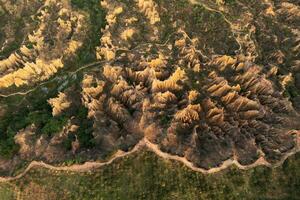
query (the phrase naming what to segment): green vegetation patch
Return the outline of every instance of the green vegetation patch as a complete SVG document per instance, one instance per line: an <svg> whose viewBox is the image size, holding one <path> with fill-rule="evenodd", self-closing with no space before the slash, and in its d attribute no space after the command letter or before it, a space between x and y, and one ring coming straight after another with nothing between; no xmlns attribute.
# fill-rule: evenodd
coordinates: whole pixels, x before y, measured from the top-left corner
<svg viewBox="0 0 300 200"><path fill-rule="evenodd" d="M16 199L17 192L13 186L9 184L3 183L1 183L0 188L0 199L7 200L12 200Z"/></svg>
<svg viewBox="0 0 300 200"><path fill-rule="evenodd" d="M106 23L105 18L105 12L101 6L99 0L71 0L71 3L74 8L77 9L81 10L87 13L89 16L90 30L89 28L88 34L84 43L83 47L78 50L77 55L77 56L74 61L75 64L80 65L86 64L96 60L96 47L100 45L101 32L101 28L105 28L104 27Z"/></svg>

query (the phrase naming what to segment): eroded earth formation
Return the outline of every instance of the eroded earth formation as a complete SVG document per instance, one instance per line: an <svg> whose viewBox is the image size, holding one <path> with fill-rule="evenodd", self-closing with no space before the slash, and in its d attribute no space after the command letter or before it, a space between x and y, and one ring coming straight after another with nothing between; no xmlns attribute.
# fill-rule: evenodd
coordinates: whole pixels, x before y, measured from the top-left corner
<svg viewBox="0 0 300 200"><path fill-rule="evenodd" d="M286 155L299 150L300 121L300 6L298 1L240 0L230 1L196 0L103 0L96 4L105 14L105 25L98 30L98 44L92 52L95 57L89 62L78 66L74 60L85 51L89 51L84 46L93 34L88 33L92 31L91 14L73 5L69 1L47 0L42 3L32 0L21 8L30 16L24 25L24 38L18 49L2 55L0 63L0 89L1 93L0 116L5 121L8 115L13 117L16 109L30 108L24 117L28 120L16 131L5 123L1 125L1 139L17 146L10 157L2 156L0 162L1 172L11 172L24 161L41 160L51 164L57 164L72 159L78 159L82 162L106 159L118 150L128 151L142 140L146 140L158 146L160 151L184 158L198 168L209 169L219 167L225 161L230 159L235 160L242 165L251 165L261 158L272 165L281 161ZM7 45L18 37L9 23L2 25L0 43L3 53ZM54 125L46 121L32 120L34 113L50 112ZM15 15L12 12L14 4L8 2L0 4L5 16ZM31 98L39 98L42 93L43 97L39 103L52 109L31 106ZM51 129L51 125L62 128L58 129ZM6 148L3 143L0 148Z"/></svg>

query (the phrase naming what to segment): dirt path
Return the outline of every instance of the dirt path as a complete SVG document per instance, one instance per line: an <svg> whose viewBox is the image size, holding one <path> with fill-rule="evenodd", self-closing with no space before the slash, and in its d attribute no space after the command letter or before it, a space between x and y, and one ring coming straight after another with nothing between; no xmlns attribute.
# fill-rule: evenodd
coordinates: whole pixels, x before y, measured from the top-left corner
<svg viewBox="0 0 300 200"><path fill-rule="evenodd" d="M0 182L7 182L19 179L26 175L31 169L41 167L51 170L58 171L84 172L90 171L101 167L110 164L116 160L129 155L145 148L153 152L161 158L166 159L178 161L182 163L194 171L199 172L206 174L210 174L218 172L227 168L233 165L237 166L240 170L246 170L254 167L261 166L275 167L280 165L290 156L300 151L299 145L300 139L300 131L297 131L296 142L297 143L295 148L284 156L282 159L275 164L271 164L261 157L252 164L248 165L242 165L234 158L224 161L223 164L218 167L212 168L207 170L207 169L195 167L193 164L184 157L176 156L178 155L173 155L163 152L159 149L158 145L152 143L146 138L142 139L131 151L127 152L119 151L113 155L109 161L103 162L87 162L83 164L76 164L69 166L55 166L45 163L41 161L32 161L24 171L20 174L14 177L0 177Z"/></svg>
<svg viewBox="0 0 300 200"><path fill-rule="evenodd" d="M24 171L20 174L14 177L0 177L0 182L6 182L11 181L22 178L22 177L26 175L26 173L30 171L31 169L40 167L45 168L51 170L61 171L82 172L86 172L110 164L117 159L124 157L133 153L139 150L143 147L145 146L145 144L144 140L141 140L131 151L127 152L119 151L115 153L109 161L105 162L86 162L83 164L76 164L69 166L55 166L48 164L45 163L41 161L32 161Z"/></svg>
<svg viewBox="0 0 300 200"><path fill-rule="evenodd" d="M146 139L144 139L146 145L150 151L154 152L154 153L162 158L166 159L175 160L181 162L188 167L194 171L200 172L206 174L210 174L214 173L219 172L233 165L237 166L240 170L245 170L259 166L263 166L274 167L279 166L290 156L298 152L299 150L299 145L291 151L285 155L282 159L275 164L272 164L266 161L264 157L261 157L258 159L253 163L249 165L242 165L235 159L234 158L226 160L218 167L212 168L207 170L207 169L196 167L189 161L184 157L181 157L176 155L172 155L161 151L157 145L150 142Z"/></svg>

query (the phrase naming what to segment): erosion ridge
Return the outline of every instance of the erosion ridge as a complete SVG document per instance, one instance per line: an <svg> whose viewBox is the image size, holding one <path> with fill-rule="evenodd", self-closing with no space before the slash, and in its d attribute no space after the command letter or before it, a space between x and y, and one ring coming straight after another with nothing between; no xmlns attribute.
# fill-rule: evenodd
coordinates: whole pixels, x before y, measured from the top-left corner
<svg viewBox="0 0 300 200"><path fill-rule="evenodd" d="M299 24L297 23L299 6L292 2L225 1L174 1L136 0L132 2L128 0L103 0L97 5L106 11L106 25L101 31L100 45L95 48L95 62L77 69L69 78L65 75L85 40L86 22L89 16L71 6L69 1L59 2L50 0L37 12L38 24L34 32L28 35L29 46L21 44L20 49L1 61L0 90L2 98L14 98L15 93L28 99L39 91L47 96L43 110L34 109L24 116L26 120L13 134L6 124L2 130L8 136L15 134L13 140L19 146L12 158L1 160L1 167L5 173L10 171L24 161L40 160L52 164L58 164L70 159L80 158L81 162L104 159L118 150L129 152L142 142L160 156L181 161L188 166L202 172L213 172L233 164L238 166L275 165L282 162L287 156L299 150L300 110ZM12 107L1 104L2 115L4 119ZM50 93L47 80L53 80L50 87L63 88ZM47 30L52 30L55 37L49 39ZM36 85L35 89L19 92L23 88L32 88ZM22 102L21 106L28 106L28 101ZM73 81L69 81L70 77L75 77ZM61 80L67 80L55 86Z"/></svg>

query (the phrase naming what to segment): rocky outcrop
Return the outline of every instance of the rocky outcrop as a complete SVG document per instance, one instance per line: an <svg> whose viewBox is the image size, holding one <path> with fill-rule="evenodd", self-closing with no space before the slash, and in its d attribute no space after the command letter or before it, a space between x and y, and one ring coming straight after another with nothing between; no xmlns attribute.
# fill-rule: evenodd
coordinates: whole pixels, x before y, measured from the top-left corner
<svg viewBox="0 0 300 200"><path fill-rule="evenodd" d="M145 14L145 15L152 25L160 21L159 12L158 14L157 8L157 4L152 0L137 0L137 3L139 8L141 12Z"/></svg>
<svg viewBox="0 0 300 200"><path fill-rule="evenodd" d="M48 63L43 61L39 59L36 59L35 63L25 63L23 68L20 69L14 72L8 74L0 78L0 88L6 88L11 86L14 85L17 87L19 87L23 85L27 85L33 82L46 80L51 76L56 73L59 69L63 67L62 61L60 59L54 60Z"/></svg>
<svg viewBox="0 0 300 200"><path fill-rule="evenodd" d="M254 163L259 157L263 157L269 162L275 162L281 158L288 152L297 147L294 136L291 131L297 127L291 122L297 115L290 102L280 93L271 78L276 72L276 67L269 71L266 76L263 66L253 63L252 58L244 55L231 56L225 55L213 56L208 59L197 47L199 41L190 38L181 28L177 33L170 37L168 43L161 45L152 44L140 47L122 54L111 60L96 77L100 80L102 85L101 94L92 98L94 102L94 129L100 145L110 144L110 148L121 148L114 144L122 144L125 140L120 140L120 131L126 137L135 135L131 128L134 127L139 128L140 133L150 141L157 144L161 150L176 155L184 157L195 165L207 169L219 166L227 159L235 159L244 166ZM282 85L289 81L287 77L282 79ZM152 54L144 54L150 50L151 48Z"/></svg>
<svg viewBox="0 0 300 200"><path fill-rule="evenodd" d="M31 125L21 130L17 133L15 137L15 141L20 147L18 154L22 160L30 161L34 158L44 160L50 163L61 162L67 158L72 156L71 154L76 151L79 147L74 140L72 146L72 152L71 152L67 152L67 150L64 146L63 141L70 135L74 134L79 127L75 125L70 122L61 130L57 133L55 133L53 138L50 138L45 135L41 135L37 133L37 129L34 124Z"/></svg>
<svg viewBox="0 0 300 200"><path fill-rule="evenodd" d="M0 61L0 89L7 88L13 86L19 87L24 85L28 85L48 79L55 74L56 74L59 69L63 68L65 60L73 56L82 44L84 37L86 17L78 12L71 10L71 7L68 2L63 3L56 1L49 0L45 2L45 7L40 10L36 15L31 17L35 18L39 22L37 29L28 35L26 45L22 45L19 50L13 53L7 58Z"/></svg>
<svg viewBox="0 0 300 200"><path fill-rule="evenodd" d="M52 110L52 115L55 116L60 115L63 111L71 106L71 101L69 100L68 99L67 95L61 92L60 92L58 96L59 97L53 98L48 100L48 103L52 106L53 112Z"/></svg>

